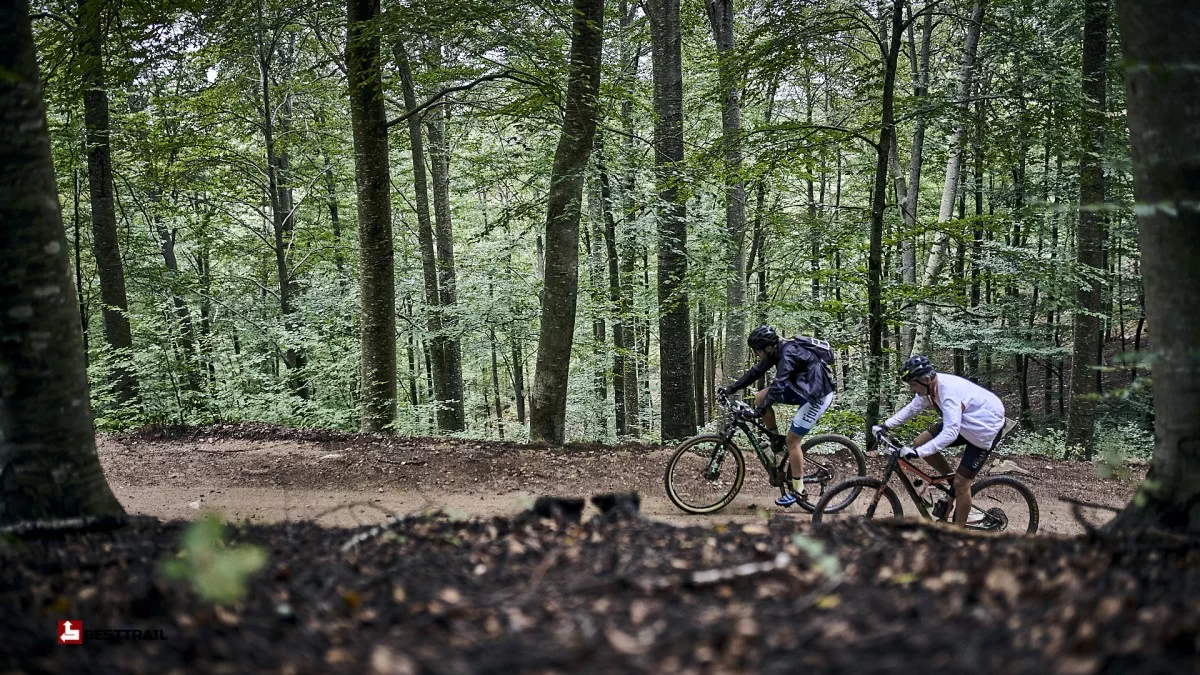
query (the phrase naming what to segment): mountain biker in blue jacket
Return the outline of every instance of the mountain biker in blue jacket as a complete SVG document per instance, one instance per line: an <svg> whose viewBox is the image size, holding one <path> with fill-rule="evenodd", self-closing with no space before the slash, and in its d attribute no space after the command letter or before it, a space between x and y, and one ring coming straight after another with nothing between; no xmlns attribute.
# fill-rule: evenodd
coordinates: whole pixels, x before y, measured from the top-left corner
<svg viewBox="0 0 1200 675"><path fill-rule="evenodd" d="M747 342L759 361L734 383L720 389L718 394L725 396L742 389L764 375L770 368L775 367L775 376L769 386L755 393L756 413L771 433L771 448L778 454L787 449L794 475L789 492L776 500L776 505L788 507L804 497L805 490L802 479L803 455L801 440L833 402L834 387L825 364L800 338L781 340L773 327L765 325L752 330ZM799 405L785 438L778 434L775 415L772 407L774 403Z"/></svg>

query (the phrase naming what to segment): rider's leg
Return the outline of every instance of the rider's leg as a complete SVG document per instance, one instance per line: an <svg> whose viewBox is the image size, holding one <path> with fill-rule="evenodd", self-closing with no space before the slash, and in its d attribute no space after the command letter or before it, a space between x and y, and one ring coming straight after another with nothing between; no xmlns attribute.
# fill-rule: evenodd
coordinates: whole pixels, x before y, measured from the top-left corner
<svg viewBox="0 0 1200 675"><path fill-rule="evenodd" d="M923 458L933 469L937 474L942 475L950 474L952 470L949 462L942 453L936 453ZM940 519L943 522L947 522L951 511L947 508ZM956 496L958 492L956 485Z"/></svg>
<svg viewBox="0 0 1200 675"><path fill-rule="evenodd" d="M807 402L798 409L793 419L786 437L786 441L793 478L793 492L802 496L805 492L803 481L804 468L802 442L803 436L809 432L823 413L827 410L833 400L833 394L829 393L819 404Z"/></svg>
<svg viewBox="0 0 1200 675"><path fill-rule="evenodd" d="M990 454L990 448L986 450L968 443L954 477L954 484L956 500L954 520L957 525L966 526L969 517L972 502L971 485Z"/></svg>
<svg viewBox="0 0 1200 675"><path fill-rule="evenodd" d="M769 430L778 433L775 413L773 407L768 407L764 412L762 419L764 426ZM769 390L765 388L757 391L754 397L756 407L761 405Z"/></svg>

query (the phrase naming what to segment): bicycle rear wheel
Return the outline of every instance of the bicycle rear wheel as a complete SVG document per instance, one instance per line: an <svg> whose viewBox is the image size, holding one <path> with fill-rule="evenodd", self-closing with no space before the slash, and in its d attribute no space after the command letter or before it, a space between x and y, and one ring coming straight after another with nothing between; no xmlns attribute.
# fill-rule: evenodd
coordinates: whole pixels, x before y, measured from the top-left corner
<svg viewBox="0 0 1200 675"><path fill-rule="evenodd" d="M1040 518L1039 508L1035 497L1031 489L1017 479L1007 476L995 476L976 482L972 487L972 509L968 517L967 528L998 532L1002 531L1032 534L1037 532Z"/></svg>
<svg viewBox="0 0 1200 675"><path fill-rule="evenodd" d="M705 514L719 511L733 501L741 488L745 477L745 464L743 455L736 445L717 435L703 435L684 440L668 462L664 478L667 495L672 503L685 512L693 514Z"/></svg>
<svg viewBox="0 0 1200 675"><path fill-rule="evenodd" d="M903 519L903 510L899 499L893 490L875 478L858 477L844 481L830 488L816 504L813 513L813 524L857 518L892 519ZM839 510L829 510L830 503L845 503Z"/></svg>
<svg viewBox="0 0 1200 675"><path fill-rule="evenodd" d="M806 511L812 512L816 504L825 493L840 482L853 477L866 475L866 460L862 451L850 438L835 434L824 434L806 438L802 445L804 456L804 475L803 479L808 499L797 501L798 505ZM829 509L835 511L845 508L858 494L847 492L838 500L830 502ZM793 477L789 459L785 467L785 476L789 482Z"/></svg>

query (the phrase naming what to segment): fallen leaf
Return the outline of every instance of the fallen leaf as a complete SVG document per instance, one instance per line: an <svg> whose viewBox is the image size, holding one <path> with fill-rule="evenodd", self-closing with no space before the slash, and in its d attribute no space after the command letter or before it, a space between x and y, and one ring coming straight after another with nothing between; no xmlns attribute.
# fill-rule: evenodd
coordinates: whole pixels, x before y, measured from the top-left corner
<svg viewBox="0 0 1200 675"><path fill-rule="evenodd" d="M841 602L840 597L836 595L826 595L817 600L815 607L822 610L828 610L833 609L839 606Z"/></svg>
<svg viewBox="0 0 1200 675"><path fill-rule="evenodd" d="M605 635L608 641L613 648L620 653L630 655L642 653L645 648L636 638L615 628L611 628L605 631Z"/></svg>

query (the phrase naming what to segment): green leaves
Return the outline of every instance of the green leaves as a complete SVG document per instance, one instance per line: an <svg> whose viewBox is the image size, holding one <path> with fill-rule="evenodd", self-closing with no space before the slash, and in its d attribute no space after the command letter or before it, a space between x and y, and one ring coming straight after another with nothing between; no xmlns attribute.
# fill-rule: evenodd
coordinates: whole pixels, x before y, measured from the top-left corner
<svg viewBox="0 0 1200 675"><path fill-rule="evenodd" d="M223 605L238 601L245 595L247 578L266 564L267 554L262 548L252 545L228 545L225 540L225 524L219 516L211 515L194 523L184 532L182 549L173 559L163 561L161 565L162 573L169 578L186 580L199 596L214 604Z"/></svg>

